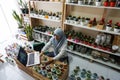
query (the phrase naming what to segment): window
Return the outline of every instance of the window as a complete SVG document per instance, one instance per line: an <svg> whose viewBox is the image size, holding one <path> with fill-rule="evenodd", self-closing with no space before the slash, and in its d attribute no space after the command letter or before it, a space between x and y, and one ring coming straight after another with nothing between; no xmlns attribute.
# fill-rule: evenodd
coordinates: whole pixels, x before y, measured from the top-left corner
<svg viewBox="0 0 120 80"><path fill-rule="evenodd" d="M18 27L17 23L13 17L12 14L13 10L14 10L18 13L20 13L19 7L17 1L18 0L0 0L0 43L15 35L17 31L17 27Z"/></svg>

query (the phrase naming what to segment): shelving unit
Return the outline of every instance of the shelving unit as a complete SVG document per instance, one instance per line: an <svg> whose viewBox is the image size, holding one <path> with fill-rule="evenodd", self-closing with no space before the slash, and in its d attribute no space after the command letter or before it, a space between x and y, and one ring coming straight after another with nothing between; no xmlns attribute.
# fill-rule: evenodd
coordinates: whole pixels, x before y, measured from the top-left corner
<svg viewBox="0 0 120 80"><path fill-rule="evenodd" d="M41 10L42 10L49 13L51 12L54 13L60 12L62 14L58 16L61 18L59 19L53 19L49 18L49 14L48 16L47 14L48 18L44 17L46 16L42 16L40 15L35 13L31 13L31 10L30 12L29 15L30 13L31 22L31 26L34 26L32 27L37 26L40 24L54 27L58 28L56 27L61 27L62 29L62 23L63 25L62 21L63 23L63 13L64 9L63 11L64 7L63 9L64 5L64 2L62 1L56 1L58 0L54 1L40 1L30 0L29 5L30 3L30 9L32 6L33 9L38 11Z"/></svg>
<svg viewBox="0 0 120 80"><path fill-rule="evenodd" d="M45 33L40 31L34 30L32 31L42 34L49 36L52 36L52 34Z"/></svg>
<svg viewBox="0 0 120 80"><path fill-rule="evenodd" d="M89 59L94 61L105 65L116 69L120 70L120 67L117 65L113 64L109 62L105 62L101 60L92 58L92 57L85 54L83 54L79 52L73 51L66 49L66 51L74 54L82 57L85 58Z"/></svg>
<svg viewBox="0 0 120 80"><path fill-rule="evenodd" d="M113 9L120 9L119 7L107 7L101 6L97 7L99 6L87 5L80 5L76 3L77 4L73 3L64 3L67 5L78 6L83 7L87 7L96 8L100 8Z"/></svg>
<svg viewBox="0 0 120 80"><path fill-rule="evenodd" d="M82 28L95 31L107 33L115 35L120 35L120 33L115 32L113 31L101 30L94 28L96 27L91 27L91 28L87 26L83 26L78 24L73 24L65 22L64 23L64 24L74 26L80 28Z"/></svg>
<svg viewBox="0 0 120 80"><path fill-rule="evenodd" d="M34 26L38 26L39 24L39 23L43 25L46 25L54 27L58 27L58 26L62 28L63 30L67 30L69 27L72 31L72 29L76 31L80 31L79 30L83 32L83 34L87 32L92 33L88 35L90 35L94 37L94 38L96 37L96 33L101 32L109 34L116 35L120 36L120 33L117 33L113 31L106 31L105 29L101 30L98 29L94 27L83 26L79 24L74 24L68 23L65 21L67 16L70 14L71 15L73 15L78 14L75 16L84 16L84 18L87 14L87 17L94 18L94 15L99 18L100 21L100 18L105 17L107 22L108 19L113 19L111 18L115 17L113 20L115 20L116 19L116 16L112 16L108 17L112 11L113 10L117 11L118 10L119 12L120 8L116 7L106 7L102 6L96 7L98 6L84 5L80 5L76 3L77 4L73 3L66 3L63 1L59 2L51 1L41 1L29 0L34 2L34 8L38 10L41 9L42 9L48 12L52 11L54 12L58 11L62 12L61 19L59 20L51 19L43 17L39 16L41 15L30 13L29 16L31 19L31 24L34 28ZM71 53L76 54L79 56L95 61L101 64L103 64L110 67L120 70L119 66L117 66L111 63L102 61L98 59L93 59L92 57L85 55L82 54L78 52L67 50L65 50ZM83 43L72 41L74 40L67 39L68 42L72 42L72 43L84 46L88 48L92 48L91 49L106 53L107 54L108 54L120 57L120 53L113 53L109 51L105 50L95 47L87 45ZM51 38L52 35L45 32L43 32L35 30L33 31L39 34L37 35L42 34L48 36L50 36ZM36 41L40 41L41 40L35 39ZM79 9L80 7L82 10L81 12ZM84 15L84 11L86 11L87 13L85 13ZM89 10L83 10L85 9L87 9ZM92 9L93 10L90 10L88 9ZM95 8L96 10L94 13ZM88 13L88 12L90 11L90 13ZM119 18L119 16L117 17ZM119 20L120 20L120 19L117 19ZM54 9L51 9L52 8Z"/></svg>
<svg viewBox="0 0 120 80"><path fill-rule="evenodd" d="M120 56L120 53L112 53L112 52L101 49L93 47L94 46L90 46L82 43L76 43L75 41L67 39L68 41L73 43L76 44L84 46L89 48L103 52L114 55L119 56Z"/></svg>
<svg viewBox="0 0 120 80"><path fill-rule="evenodd" d="M46 18L39 17L39 15L34 14L30 14L30 17L33 18L39 19L47 21L57 22L61 22L61 20L48 19Z"/></svg>
<svg viewBox="0 0 120 80"><path fill-rule="evenodd" d="M81 32L86 35L90 35L95 38L98 33L101 32L109 34L116 35L120 36L120 33L115 32L113 31L109 31L105 30L105 28L102 30L98 29L95 27L89 27L86 25L84 26L80 24L72 23L68 23L66 20L66 18L70 15L78 17L79 16L87 17L92 18L96 17L97 18L100 20L103 16L105 19L106 17L105 22L107 22L107 20L113 19L113 23L115 19L116 22L116 18L118 20L120 20L119 16L117 16L117 17L112 15L113 16L108 17L108 15L111 15L110 13L112 12L113 14L112 10L118 11L119 14L120 12L119 13L120 8L116 7L107 7L101 6L97 7L97 6L86 5L82 5L75 3L70 3L66 2L65 4L64 17L64 27L66 31L73 30L77 32ZM111 67L115 69L120 70L119 66L111 63L102 61L98 59L95 59L90 56L84 55L86 54L81 54L80 52L72 51L67 49L66 51L79 56L92 60L98 63L103 64L107 66ZM108 54L115 56L116 56L120 57L120 53L112 53L111 51L100 49L101 48L91 46L80 42L76 42L71 39L67 39L67 41L72 43L75 44L82 46L84 46L88 48L92 48L91 49L95 50ZM95 12L92 12L93 11ZM87 13L84 13L85 12ZM89 33L86 33L87 32Z"/></svg>

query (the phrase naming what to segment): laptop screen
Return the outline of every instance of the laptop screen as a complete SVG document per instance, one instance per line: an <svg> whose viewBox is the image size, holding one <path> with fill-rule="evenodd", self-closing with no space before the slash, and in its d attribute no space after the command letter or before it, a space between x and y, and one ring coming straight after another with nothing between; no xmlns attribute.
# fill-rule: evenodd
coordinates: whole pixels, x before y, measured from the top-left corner
<svg viewBox="0 0 120 80"><path fill-rule="evenodd" d="M17 59L25 66L26 66L27 62L27 54L25 50L21 47L20 48Z"/></svg>

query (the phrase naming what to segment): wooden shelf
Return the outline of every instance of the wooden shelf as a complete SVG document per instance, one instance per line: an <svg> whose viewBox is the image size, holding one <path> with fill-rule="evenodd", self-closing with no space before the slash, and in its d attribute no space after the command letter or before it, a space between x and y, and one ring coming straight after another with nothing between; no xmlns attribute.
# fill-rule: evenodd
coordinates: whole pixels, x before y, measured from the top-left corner
<svg viewBox="0 0 120 80"><path fill-rule="evenodd" d="M49 33L39 31L34 29L33 31L38 33L43 34L49 36L54 36L51 34L47 34Z"/></svg>
<svg viewBox="0 0 120 80"><path fill-rule="evenodd" d="M100 8L113 9L120 9L119 7L109 7L99 6L99 7L92 5L94 6L88 5L81 5L73 3L64 3L67 5L78 6L83 7L87 7L96 8Z"/></svg>
<svg viewBox="0 0 120 80"><path fill-rule="evenodd" d="M64 24L73 26L86 29L96 31L107 33L116 35L120 35L120 33L115 33L117 32L111 31L101 30L97 29L94 27L89 28L88 26L83 26L79 24L75 25L77 24L73 24L65 22L64 23Z"/></svg>
<svg viewBox="0 0 120 80"><path fill-rule="evenodd" d="M39 15L34 14L30 14L30 17L33 18L44 20L49 21L57 22L61 22L61 20L57 20L44 18L39 17Z"/></svg>
<svg viewBox="0 0 120 80"><path fill-rule="evenodd" d="M44 3L50 4L49 3L61 4L63 2L59 1L41 1L33 0L29 0L31 1Z"/></svg>
<svg viewBox="0 0 120 80"><path fill-rule="evenodd" d="M113 53L109 51L104 50L102 49L96 48L92 46L87 45L79 42L79 43L76 42L72 40L67 39L67 41L80 45L90 48L96 50L107 53L112 55L119 56L120 56L120 53Z"/></svg>
<svg viewBox="0 0 120 80"><path fill-rule="evenodd" d="M120 70L120 67L116 65L109 62L105 62L101 60L92 58L92 57L85 54L83 54L79 52L73 51L66 49L66 51L71 52L69 53L75 54L82 57L92 60L97 62L108 66L116 69Z"/></svg>

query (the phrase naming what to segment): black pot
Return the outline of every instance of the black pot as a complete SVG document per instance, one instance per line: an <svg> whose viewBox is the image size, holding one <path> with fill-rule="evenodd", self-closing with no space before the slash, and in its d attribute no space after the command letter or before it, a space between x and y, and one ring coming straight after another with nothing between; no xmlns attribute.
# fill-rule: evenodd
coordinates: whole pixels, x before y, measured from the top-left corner
<svg viewBox="0 0 120 80"><path fill-rule="evenodd" d="M21 8L22 13L24 14L28 14L29 12L28 8Z"/></svg>

